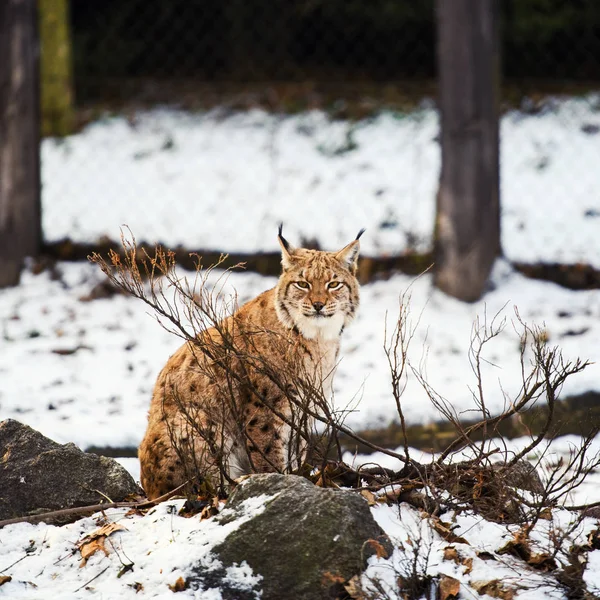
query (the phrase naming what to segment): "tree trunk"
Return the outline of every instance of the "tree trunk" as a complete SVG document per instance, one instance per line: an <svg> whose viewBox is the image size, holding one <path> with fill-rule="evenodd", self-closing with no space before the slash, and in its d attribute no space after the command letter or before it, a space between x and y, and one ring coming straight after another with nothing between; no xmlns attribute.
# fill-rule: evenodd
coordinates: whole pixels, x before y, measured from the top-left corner
<svg viewBox="0 0 600 600"><path fill-rule="evenodd" d="M453 297L466 301L475 301L481 297L494 260L500 253L499 164L498 103L499 79L498 8L497 0L436 0L440 102L442 165L438 195L434 248L435 256L435 285Z"/></svg>
<svg viewBox="0 0 600 600"><path fill-rule="evenodd" d="M43 136L64 136L72 133L74 121L73 101L71 39L69 25L68 0L38 0L39 24L39 31L41 47L40 67L41 75L41 127Z"/></svg>
<svg viewBox="0 0 600 600"><path fill-rule="evenodd" d="M39 158L39 84L37 22L36 0L0 0L0 240L0 288L18 283L24 257L38 254L41 243L41 224Z"/></svg>

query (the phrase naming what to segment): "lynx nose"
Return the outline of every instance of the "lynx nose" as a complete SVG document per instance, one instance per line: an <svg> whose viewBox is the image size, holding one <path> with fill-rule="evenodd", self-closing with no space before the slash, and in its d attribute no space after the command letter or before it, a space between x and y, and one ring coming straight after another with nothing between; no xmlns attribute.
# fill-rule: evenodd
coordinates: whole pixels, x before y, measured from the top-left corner
<svg viewBox="0 0 600 600"><path fill-rule="evenodd" d="M313 302L313 306L316 312L319 313L322 309L324 307L324 303L320 302Z"/></svg>

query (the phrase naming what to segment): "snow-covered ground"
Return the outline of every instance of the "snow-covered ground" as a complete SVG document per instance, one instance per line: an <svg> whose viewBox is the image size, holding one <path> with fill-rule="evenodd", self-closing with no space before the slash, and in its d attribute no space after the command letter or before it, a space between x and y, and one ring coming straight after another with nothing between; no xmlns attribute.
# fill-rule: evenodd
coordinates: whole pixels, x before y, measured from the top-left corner
<svg viewBox="0 0 600 600"><path fill-rule="evenodd" d="M73 441L83 447L91 445L137 445L143 436L150 397L157 373L182 340L164 331L141 301L123 296L85 302L81 300L104 277L98 268L90 264L62 263L57 266L63 277L53 282L48 272L36 275L26 271L19 287L0 291L0 418L15 418L30 425L59 442ZM518 392L521 383L520 342L513 305L517 307L522 320L545 326L549 344L561 346L566 359L585 358L596 362L566 382L563 395L598 389L600 378L598 339L600 332L600 291L569 291L554 284L528 279L510 269L506 262L497 263L492 280L494 287L480 302L470 305L451 299L433 288L429 274L417 279L401 275L363 287L359 316L344 334L341 360L336 378L336 408L354 408L345 421L353 427L388 424L395 416L388 365L383 347L386 318L390 330L398 313L399 294L408 290L412 295L411 318L416 329L409 356L417 367L424 361L428 383L454 405L456 411L473 418L474 403L470 391L477 384L469 363L469 347L474 320L487 318L489 326L497 312L508 321L503 332L490 343L483 355L487 362L482 365L487 408L497 414ZM409 423L427 422L440 417L412 377L404 395L404 412ZM250 273L231 273L224 294L235 289L241 303L274 285L275 280Z"/></svg>
<svg viewBox="0 0 600 600"><path fill-rule="evenodd" d="M277 222L285 221L287 239L296 244L315 237L325 249L335 249L354 237L360 227L368 227L361 241L363 254L397 253L415 242L420 249L429 246L439 165L438 117L431 107L406 114L387 113L358 123L331 120L317 111L281 118L258 111L227 116L217 111L199 115L159 109L128 118L108 117L61 141L45 139L42 150L44 231L49 241L65 237L90 243L104 235L117 239L121 224L127 224L138 239L233 251L275 250ZM20 287L0 291L0 418L15 417L59 441L74 441L80 445L136 445L143 435L149 396L159 370L180 342L155 322L142 303L122 296L89 302L80 301L103 276L92 264L58 264L61 278L25 273ZM474 409L471 390L475 384L468 353L474 320L507 318L505 330L487 346L483 371L487 408L498 413L520 388L519 335L514 329L516 306L523 321L545 327L550 344L559 344L568 359L579 357L599 363L600 291L570 291L550 283L528 280L500 260L493 271L491 291L479 302L468 306L433 290L429 274L419 278L398 275L363 287L360 313L346 334L336 384L336 406L354 408L346 422L355 427L388 423L395 416L383 346L385 327L391 328L398 313L398 296L410 289L413 322L418 324L410 353L413 365L426 364L428 382L461 413ZM600 265L600 145L598 141L600 95L546 102L536 115L513 111L502 118L502 233L508 259L579 261ZM408 422L426 422L438 416L414 379L406 390L404 408ZM228 279L242 303L275 284L275 279L237 272ZM600 388L600 367L596 363L568 381L562 393L572 394Z"/></svg>
<svg viewBox="0 0 600 600"><path fill-rule="evenodd" d="M62 527L21 523L0 529L0 578L11 578L0 583L0 596L27 600L107 598L118 600L171 597L176 590L178 597L211 600L234 597L232 590L249 591L260 586L261 577L244 562L225 569L229 593L224 596L218 586L195 589L185 583L199 565L204 573L224 567L210 551L237 527L262 511L270 496L246 499L241 518L222 526L215 519L183 518L177 514L184 500L166 501L144 515L123 509L112 509ZM566 594L543 569L534 570L521 560L502 551L519 530L518 526L487 521L468 510L456 513L450 512L430 518L406 504L392 505L376 504L371 509L374 518L391 539L395 549L390 557L371 557L360 583L375 594L369 597L393 600L403 598L398 586L400 578L409 580L413 572L419 578L433 577L459 587L462 597L476 597L489 591L488 597L514 598L518 600L567 599ZM596 519L586 518L562 539L562 535L576 518L572 512L556 509L551 520L540 519L530 535L532 556L552 556L561 567L568 564L566 551L573 544L585 545L598 524ZM590 550L588 563L583 568L583 578L592 594L600 593L600 550ZM556 541L564 548L553 556Z"/></svg>
<svg viewBox="0 0 600 600"><path fill-rule="evenodd" d="M402 504L398 507L374 508L373 513L377 521L395 543L396 548L390 560L370 559L370 566L362 577L365 584L370 579L379 584L369 586L377 598L399 600L404 597L398 586L399 577L409 580L413 572L440 578L449 577L460 582L453 597L466 598L495 597L528 600L564 599L567 595L556 584L552 585L542 573L526 567L517 558L495 553L512 540L517 528L487 521L467 511L458 515L446 514L441 516L442 522L453 523L452 534L463 538L461 542L450 544L434 531L429 520L407 505ZM574 516L566 511L556 511L554 520L541 522L532 535L532 549L535 554L544 555L552 552L552 536L568 526ZM600 551L590 553L590 561L583 577L589 590L595 595L600 591L600 578L597 568ZM574 543L584 544L587 536L597 525L596 519L586 519L571 537ZM431 598L425 592L421 597Z"/></svg>
<svg viewBox="0 0 600 600"><path fill-rule="evenodd" d="M313 112L290 116L275 116L259 111L228 115L219 110L195 115L164 109L141 113L128 118L108 117L87 126L81 133L58 141L47 138L42 146L43 228L49 241L67 237L77 241L93 241L105 236L115 240L120 225L128 224L139 240L198 248L248 252L277 249L275 233L278 222L284 221L289 239L316 239L324 248L346 244L362 226L368 230L363 239L363 249L369 255L397 253L410 247L422 250L430 246L440 161L438 112L425 105L422 109L407 113L386 113L360 122L332 121L323 113ZM600 94L591 94L586 97L560 100L548 99L536 115L512 110L501 119L502 244L509 260L574 263L585 262L600 267L600 240L597 234L600 223Z"/></svg>
<svg viewBox="0 0 600 600"><path fill-rule="evenodd" d="M333 249L351 240L362 226L369 230L362 239L363 253L381 255L430 246L439 165L438 122L435 111L425 108L410 114L386 114L360 123L332 122L319 112L279 118L258 111L225 117L216 112L196 116L168 110L150 111L129 120L109 117L62 141L45 140L42 151L44 230L46 238L92 242L103 236L118 238L120 225L128 224L138 239L229 251L275 250L277 222L284 221L290 242L316 238L323 248ZM141 302L126 297L81 301L103 276L93 265L58 263L59 278L25 272L20 287L0 291L0 420L11 417L29 424L59 442L73 441L82 446L136 446L143 436L151 391L159 370L181 341L161 328ZM506 328L487 348L483 369L486 404L493 413L501 410L520 387L520 340L513 306L525 322L545 327L549 343L559 345L568 359L579 357L596 362L564 385L563 395L600 389L600 291L569 291L553 284L526 279L500 260L493 271L492 288L479 303L464 305L433 289L429 274L418 278L399 275L363 287L360 313L345 337L336 383L335 406L354 408L345 421L354 428L388 423L395 415L383 342L386 319L390 329L398 313L399 295L410 290L415 332L409 357L416 366L425 358L428 382L462 414L474 408L471 392L475 384L468 353L474 320L506 319ZM600 267L600 191L599 96L547 102L540 114L507 113L502 121L502 242L509 260L584 262ZM172 597L171 588L201 554L210 562L210 548L227 534L210 520L184 519L173 513L174 500L142 517L109 510L108 518L126 527L110 536L109 555L98 552L80 569L75 543L98 526L92 517L62 528L23 524L0 529L0 574L14 578L0 587L0 595L11 598ZM442 541L411 507L373 506L374 518L399 543L390 561L372 560L367 576L390 582L411 565L412 549L404 542L421 530L429 558L426 573L456 577L466 594L475 595L476 581L496 580L528 586L517 597L532 600L562 596L556 589L538 588L537 574L524 576L511 559L494 554L511 537L510 529L464 513L456 518L454 534L465 538L470 545L460 544L460 563L445 559ZM434 420L437 414L414 379L404 395L405 416L410 423ZM275 280L247 272L230 275L227 290L236 290L241 303L274 285ZM574 504L600 499L597 472L573 493ZM600 592L600 551L592 552L584 577L593 592ZM568 514L559 510L555 521L540 522L537 534L542 550L552 526L567 520ZM553 442L550 459L566 455L579 440L568 436ZM242 566L230 576L241 585L254 582L252 572ZM190 552L192 533L201 531L207 546ZM396 467L384 456L348 457ZM221 598L217 590L204 590L193 597L209 600ZM580 540L596 523L589 519L574 536ZM120 459L138 479L137 459ZM514 440L508 450L523 447L527 440ZM478 551L495 555L493 562L480 557ZM131 561L135 569L118 572Z"/></svg>
<svg viewBox="0 0 600 600"><path fill-rule="evenodd" d="M62 527L22 524L8 526L0 531L0 569L2 574L10 576L14 579L0 587L0 597L14 598L66 600L95 597L125 600L129 598L170 598L176 589L177 580L187 576L193 565L200 565L207 571L218 568L219 564L209 551L243 523L263 512L268 496L247 499L242 508L243 518L222 526L213 519L200 522L197 518L186 519L176 514L185 501L176 500L158 505L142 518L125 514L127 510L106 510L108 523L115 524L119 531L107 537L103 545L107 554L99 548L84 562L76 544L86 535L98 529L99 514ZM227 570L228 579L241 589L249 589L258 580L246 563ZM177 589L181 598L191 597L203 600L218 600L222 597L217 587L196 595ZM12 566L20 557L21 562Z"/></svg>

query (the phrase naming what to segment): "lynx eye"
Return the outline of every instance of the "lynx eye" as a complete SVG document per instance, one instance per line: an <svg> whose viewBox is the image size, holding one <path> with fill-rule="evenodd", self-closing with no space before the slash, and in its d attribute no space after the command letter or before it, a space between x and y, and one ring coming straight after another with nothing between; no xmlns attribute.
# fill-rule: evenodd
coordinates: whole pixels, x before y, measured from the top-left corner
<svg viewBox="0 0 600 600"><path fill-rule="evenodd" d="M307 283L309 282L303 281L294 282L296 283L294 284L299 288L305 290L310 288L310 284Z"/></svg>
<svg viewBox="0 0 600 600"><path fill-rule="evenodd" d="M342 285L341 282L337 281L332 281L327 284L328 289L336 289L340 287Z"/></svg>

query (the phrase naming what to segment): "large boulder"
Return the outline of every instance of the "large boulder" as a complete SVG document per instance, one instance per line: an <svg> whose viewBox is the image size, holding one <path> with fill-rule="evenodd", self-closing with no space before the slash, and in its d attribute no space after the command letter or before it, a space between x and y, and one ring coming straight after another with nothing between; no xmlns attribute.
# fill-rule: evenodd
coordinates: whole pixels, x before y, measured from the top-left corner
<svg viewBox="0 0 600 600"><path fill-rule="evenodd" d="M0 519L8 519L60 509L97 504L108 499L118 502L133 494L140 494L141 491L127 471L113 459L83 452L73 444L60 445L30 427L12 419L0 422Z"/></svg>
<svg viewBox="0 0 600 600"><path fill-rule="evenodd" d="M229 585L226 577L222 582L215 581L229 568L242 565L245 561L260 580L255 590L263 600L290 598L305 600L335 598L343 594L343 583L364 569L367 559L375 550L391 552L389 540L374 520L366 501L355 492L319 488L301 477L291 475L266 474L251 476L237 487L218 519L223 523L236 519L243 503L252 498L262 497L266 507L260 514L243 523L212 551L223 567L215 571L198 567L191 582L205 588L218 584L225 598L256 598L255 592L247 591L242 595Z"/></svg>

